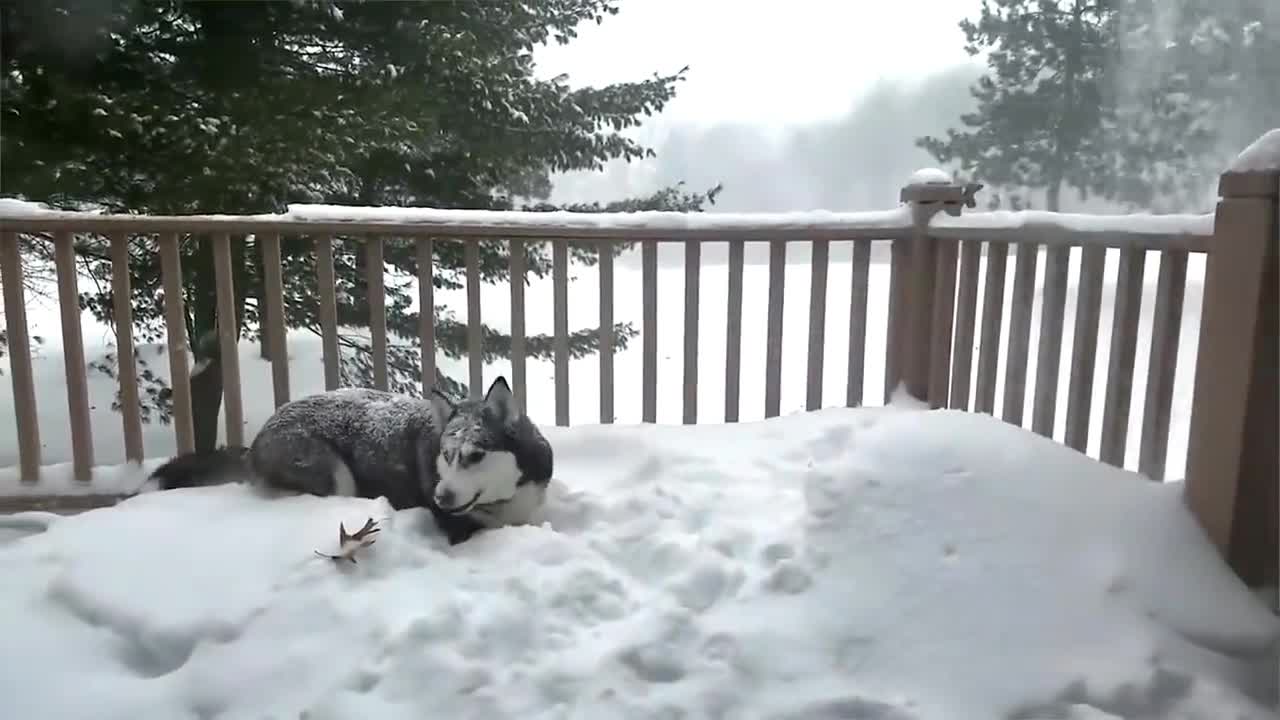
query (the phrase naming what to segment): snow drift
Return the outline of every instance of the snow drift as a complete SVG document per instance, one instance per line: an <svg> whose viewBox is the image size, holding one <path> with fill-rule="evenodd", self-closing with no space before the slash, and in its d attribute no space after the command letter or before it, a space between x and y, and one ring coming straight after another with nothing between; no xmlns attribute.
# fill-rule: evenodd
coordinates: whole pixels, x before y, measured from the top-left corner
<svg viewBox="0 0 1280 720"><path fill-rule="evenodd" d="M0 519L0 572L6 580L0 599L0 717L79 718L723 718L911 720L1077 718L1275 718L1278 620L1224 566L1179 500L1179 484L1154 484L987 416L890 407L819 412L736 426L548 428L557 453L557 475L542 525L498 530L451 549L433 533L424 511L393 512L381 501L300 497L267 501L238 486L145 494L110 509L64 518L35 514ZM382 521L380 539L351 566L315 556L335 549L339 521L358 529L368 516Z"/></svg>

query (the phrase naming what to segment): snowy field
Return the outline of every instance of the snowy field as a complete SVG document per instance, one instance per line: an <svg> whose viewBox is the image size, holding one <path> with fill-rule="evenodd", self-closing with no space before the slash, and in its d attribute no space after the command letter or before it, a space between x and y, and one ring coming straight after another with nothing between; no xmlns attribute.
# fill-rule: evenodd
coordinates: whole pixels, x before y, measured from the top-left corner
<svg viewBox="0 0 1280 720"><path fill-rule="evenodd" d="M772 720L1112 720L1145 718L1273 720L1279 621L1220 562L1179 500L1178 484L1154 484L984 415L894 407L831 410L733 426L548 428L558 467L541 525L493 531L452 549L425 527L426 511L393 512L380 500L305 497L265 500L238 486L144 494L112 508L64 518L36 513L0 519L14 541L0 546L0 636L0 717L69 720L108 718L331 719L758 718ZM382 522L381 538L350 566L315 556L335 552L337 525L358 528L369 516Z"/></svg>
<svg viewBox="0 0 1280 720"><path fill-rule="evenodd" d="M86 491L70 482L71 445L56 295L31 299L27 317L33 333L46 341L35 349L34 367L44 464L49 467L39 488L18 488L16 426L0 435L0 486L7 492ZM698 387L700 424L723 422L728 266L703 265L700 283ZM680 423L683 374L683 268L659 268L658 375L658 422ZM784 415L803 411L806 386L810 275L808 262L792 262L786 268L781 411ZM763 419L768 266L746 265L744 272L741 419ZM1185 461L1202 289L1203 258L1191 258L1175 387L1167 478L1180 479ZM833 244L826 314L824 407L844 406L848 360L848 328L851 267L847 262L849 243ZM873 262L870 274L867 349L864 379L864 404L881 405L884 395L884 348L889 266ZM1148 253L1125 467L1136 470L1159 255ZM96 463L110 467L124 462L121 416L110 409L116 381L90 370L89 388ZM272 411L271 370L252 342L240 346L246 437L250 439ZM1118 252L1108 255L1100 325L1089 451L1096 458L1100 440ZM623 425L641 422L642 341L638 335L615 359L615 420ZM599 358L593 355L570 361L570 418L573 426L599 422ZM292 397L324 390L320 339L306 331L294 331L289 342ZM570 267L569 318L571 329L597 326L599 294L596 268ZM1063 439L1080 253L1072 253L1060 373L1055 439ZM529 413L537 423L554 423L554 368L549 360L528 362ZM641 328L641 272L620 263L615 270L615 320ZM532 282L526 292L526 329L531 334L552 332L552 290L549 277ZM505 331L510 327L509 288L505 284L482 287L483 322ZM176 447L172 426L155 423L143 425L145 456L157 462L171 455ZM82 321L87 360L91 362L113 349L113 331L86 314ZM95 477L95 492L131 489L142 480L135 469L103 467ZM1023 426L1030 426L1041 304L1036 295ZM996 407L1001 408L1014 260L1011 254L1006 279L1001 356ZM138 348L150 371L168 380L168 362L162 345L145 345ZM467 314L464 291L437 292L437 299L464 320ZM15 418L10 379L0 379L0 416ZM438 358L442 370L465 382L467 363ZM486 365L484 383L511 370L507 361ZM682 246L662 243L659 254L682 258ZM1037 287L1043 283L1044 256L1038 264ZM973 377L977 371L977 335L975 331ZM0 366L8 374L6 357Z"/></svg>

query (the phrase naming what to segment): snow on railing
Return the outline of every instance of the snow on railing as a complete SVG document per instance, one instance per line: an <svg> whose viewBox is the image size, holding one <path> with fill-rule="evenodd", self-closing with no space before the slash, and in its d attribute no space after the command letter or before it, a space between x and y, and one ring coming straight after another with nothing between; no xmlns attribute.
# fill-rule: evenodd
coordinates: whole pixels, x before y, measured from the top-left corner
<svg viewBox="0 0 1280 720"><path fill-rule="evenodd" d="M58 211L30 203L0 201L0 224L7 228L31 231L62 229L80 232L180 233L280 233L389 234L406 236L489 237L559 239L650 239L660 241L752 239L769 240L890 238L908 233L912 226L909 209L850 213L819 211L772 213L692 213L645 211L623 213L539 212L292 204L285 213L249 215L199 215L161 216Z"/></svg>
<svg viewBox="0 0 1280 720"><path fill-rule="evenodd" d="M551 240L554 305L553 356L556 424L569 422L568 262L570 243L597 246L600 295L600 421L614 421L613 264L615 242L639 242L642 268L642 421L657 421L657 242L685 243L683 423L698 423L698 317L702 244L728 243L728 301L724 416L729 423L739 419L745 242L769 243L764 415L780 414L784 273L788 242L812 242L806 409L821 407L830 242L852 242L849 359L845 404L862 405L868 322L885 322L885 394L901 385L931 405L995 414L1009 252L1015 253L1000 417L1023 425L1034 299L1042 297L1030 426L1034 432L1054 438L1071 249L1079 247L1080 267L1062 441L1084 453L1089 433L1106 251L1120 250L1098 458L1123 467L1134 379L1144 265L1149 251L1160 255L1137 470L1156 479L1164 478L1189 253L1226 254L1220 268L1256 275L1267 240L1263 220L1252 216L1223 225L1223 208L1266 185L1255 166L1278 163L1250 156L1248 170L1224 174L1224 199L1215 214L1097 216L1036 211L963 213L981 186L955 184L939 170L917 172L897 208L883 212L743 214L513 212L293 204L281 214L152 216L60 211L12 200L0 200L0 264L23 481L36 483L42 458L26 322L19 233L51 238L57 272L75 478L88 482L93 466L73 234L93 233L110 237L118 359L133 357L129 246L141 235L160 252L177 448L185 452L195 447L179 240L188 235L211 235L218 317L236 316L232 244L251 234L263 250L265 330L276 406L291 398L285 339L281 235L306 236L316 249L325 388L340 385L333 236L363 236L369 292L373 385L388 386L387 328L382 270L385 238L410 238L416 246L420 308L433 308L434 240L480 238L510 241L512 381L519 403L525 404L526 358L524 283L527 259L523 241ZM1214 363L1199 362L1195 383L1224 382L1214 364L1234 351L1234 383L1250 376L1251 345L1242 344L1239 325L1257 319L1259 281L1242 289L1214 285L1212 266L1205 284L1204 337L1214 339ZM1189 465L1194 469L1231 442L1213 422L1238 432L1244 425L1243 392L1223 399L1196 392ZM224 323L217 332L227 444L243 444L243 415L236 327ZM482 388L483 350L478 243L464 243L470 388ZM136 370L126 361L118 369L126 452L132 462L144 459ZM868 274L875 240L891 244L889 295L885 317L868 318ZM423 386L436 380L434 313L421 311L419 325ZM1044 285L1036 288L1037 266L1044 247Z"/></svg>
<svg viewBox="0 0 1280 720"><path fill-rule="evenodd" d="M1025 210L975 213L958 216L938 216L930 223L930 234L936 238L950 240L980 240L1053 246L1084 247L1097 246L1120 249L1130 247L1159 251L1182 250L1193 252L1206 252L1213 234L1214 214L1157 214L1095 215Z"/></svg>

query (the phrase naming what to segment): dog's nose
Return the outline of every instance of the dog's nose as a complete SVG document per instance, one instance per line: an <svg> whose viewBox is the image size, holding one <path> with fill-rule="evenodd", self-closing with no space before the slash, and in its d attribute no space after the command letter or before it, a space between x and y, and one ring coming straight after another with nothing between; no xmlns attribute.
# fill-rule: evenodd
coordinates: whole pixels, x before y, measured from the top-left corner
<svg viewBox="0 0 1280 720"><path fill-rule="evenodd" d="M438 506L442 508L451 508L457 505L457 500L456 493L450 489L446 488L438 488L435 493L435 501Z"/></svg>

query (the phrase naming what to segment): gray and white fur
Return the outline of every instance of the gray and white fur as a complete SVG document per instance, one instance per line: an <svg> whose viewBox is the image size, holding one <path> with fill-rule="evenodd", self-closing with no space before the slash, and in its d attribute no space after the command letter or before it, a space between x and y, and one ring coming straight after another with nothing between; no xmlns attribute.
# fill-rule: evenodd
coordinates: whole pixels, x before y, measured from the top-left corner
<svg viewBox="0 0 1280 720"><path fill-rule="evenodd" d="M274 491L373 498L385 497L394 508L427 507L452 544L463 542L481 529L529 523L544 501L553 470L553 449L535 425L517 408L506 380L499 376L482 399L455 402L435 388L426 399L369 389L345 388L312 395L281 405L263 426L248 449L231 447L176 457L152 472L151 480L161 489L221 484L243 478Z"/></svg>

